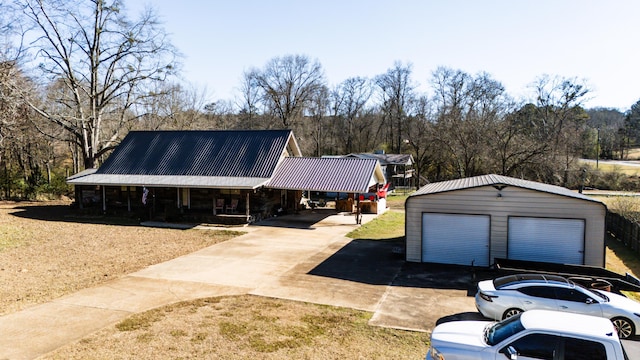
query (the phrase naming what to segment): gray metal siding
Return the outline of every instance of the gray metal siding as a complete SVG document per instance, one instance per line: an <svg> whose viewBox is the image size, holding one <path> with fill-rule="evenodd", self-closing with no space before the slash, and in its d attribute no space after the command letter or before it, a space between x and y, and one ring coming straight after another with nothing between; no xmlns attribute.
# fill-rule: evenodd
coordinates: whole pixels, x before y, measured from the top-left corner
<svg viewBox="0 0 640 360"><path fill-rule="evenodd" d="M423 212L464 213L469 214L486 214L491 216L491 240L490 253L491 263L496 258L505 258L507 254L507 242L508 216L548 217L569 218L581 218L585 220L585 265L604 266L604 241L606 208L602 203L595 201L585 201L581 199L555 195L550 193L510 186L505 188L501 191L502 197L497 198L498 190L491 186L484 186L445 192L414 196L408 198L405 205L406 213L406 261L421 262L421 217Z"/></svg>

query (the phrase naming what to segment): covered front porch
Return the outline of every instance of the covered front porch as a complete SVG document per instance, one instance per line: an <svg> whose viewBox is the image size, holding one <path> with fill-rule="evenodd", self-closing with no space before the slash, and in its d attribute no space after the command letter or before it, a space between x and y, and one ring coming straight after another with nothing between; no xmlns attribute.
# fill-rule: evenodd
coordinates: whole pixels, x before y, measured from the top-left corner
<svg viewBox="0 0 640 360"><path fill-rule="evenodd" d="M144 186L77 185L76 190L76 206L82 211L136 217L142 220L159 221L203 222L227 225L239 225L253 222L276 215L299 211L302 191L272 189L262 187L254 189L196 188L184 188Z"/></svg>

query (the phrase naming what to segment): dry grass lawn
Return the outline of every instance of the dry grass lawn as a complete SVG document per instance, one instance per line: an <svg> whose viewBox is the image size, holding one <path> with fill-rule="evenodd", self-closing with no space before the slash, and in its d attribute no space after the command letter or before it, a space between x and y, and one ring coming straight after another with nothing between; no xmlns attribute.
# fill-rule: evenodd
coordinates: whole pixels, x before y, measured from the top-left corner
<svg viewBox="0 0 640 360"><path fill-rule="evenodd" d="M371 314L362 311L245 295L237 297L218 297L174 304L136 315L112 327L104 329L76 343L59 349L43 359L253 359L422 359L427 351L428 333L404 331L374 327L367 324Z"/></svg>
<svg viewBox="0 0 640 360"><path fill-rule="evenodd" d="M136 271L151 265L177 257L234 237L241 233L232 231L213 231L162 229L142 227L134 224L105 224L104 219L94 218L73 217L67 202L28 203L0 202L0 314L10 313L69 294Z"/></svg>
<svg viewBox="0 0 640 360"><path fill-rule="evenodd" d="M428 334L367 326L371 313L361 311L251 296L203 299L174 304L135 315L72 344L63 347L44 357L51 359L279 359L297 359L423 359L428 346ZM66 202L34 203L0 202L0 314L11 313L127 274L157 263L174 258L231 238L240 233L231 231L161 229L142 227L134 223L96 218L74 216Z"/></svg>

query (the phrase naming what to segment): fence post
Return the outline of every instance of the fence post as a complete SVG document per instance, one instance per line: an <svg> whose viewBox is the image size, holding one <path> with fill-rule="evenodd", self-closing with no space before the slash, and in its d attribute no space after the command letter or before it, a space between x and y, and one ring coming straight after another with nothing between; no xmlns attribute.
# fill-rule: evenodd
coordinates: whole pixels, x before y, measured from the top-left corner
<svg viewBox="0 0 640 360"><path fill-rule="evenodd" d="M632 250L635 254L640 255L640 223L632 221L619 214L610 212L608 211L605 219L606 233L610 234L610 236L623 243L628 248Z"/></svg>

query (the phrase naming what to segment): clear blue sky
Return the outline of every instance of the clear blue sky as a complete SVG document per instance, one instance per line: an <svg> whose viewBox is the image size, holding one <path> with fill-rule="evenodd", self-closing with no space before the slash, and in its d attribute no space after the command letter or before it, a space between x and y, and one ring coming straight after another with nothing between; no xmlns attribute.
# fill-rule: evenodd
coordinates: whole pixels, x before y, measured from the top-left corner
<svg viewBox="0 0 640 360"><path fill-rule="evenodd" d="M543 74L585 80L592 91L585 107L612 107L625 111L640 98L640 1L634 0L467 0L400 0L396 1L358 0L289 1L283 0L155 0L147 3L157 11L174 44L184 56L184 78L199 89L206 88L211 100L232 99L237 95L243 72L253 67L262 68L271 58L293 54L302 54L321 63L330 86L354 76L372 77L386 72L397 61L413 64L413 79L421 85L419 91L430 92L428 81L433 71L439 66L462 70L473 75L484 70L505 86L508 93L517 98L526 97L532 93L528 86ZM130 11L138 11L142 6L142 0L124 0Z"/></svg>

